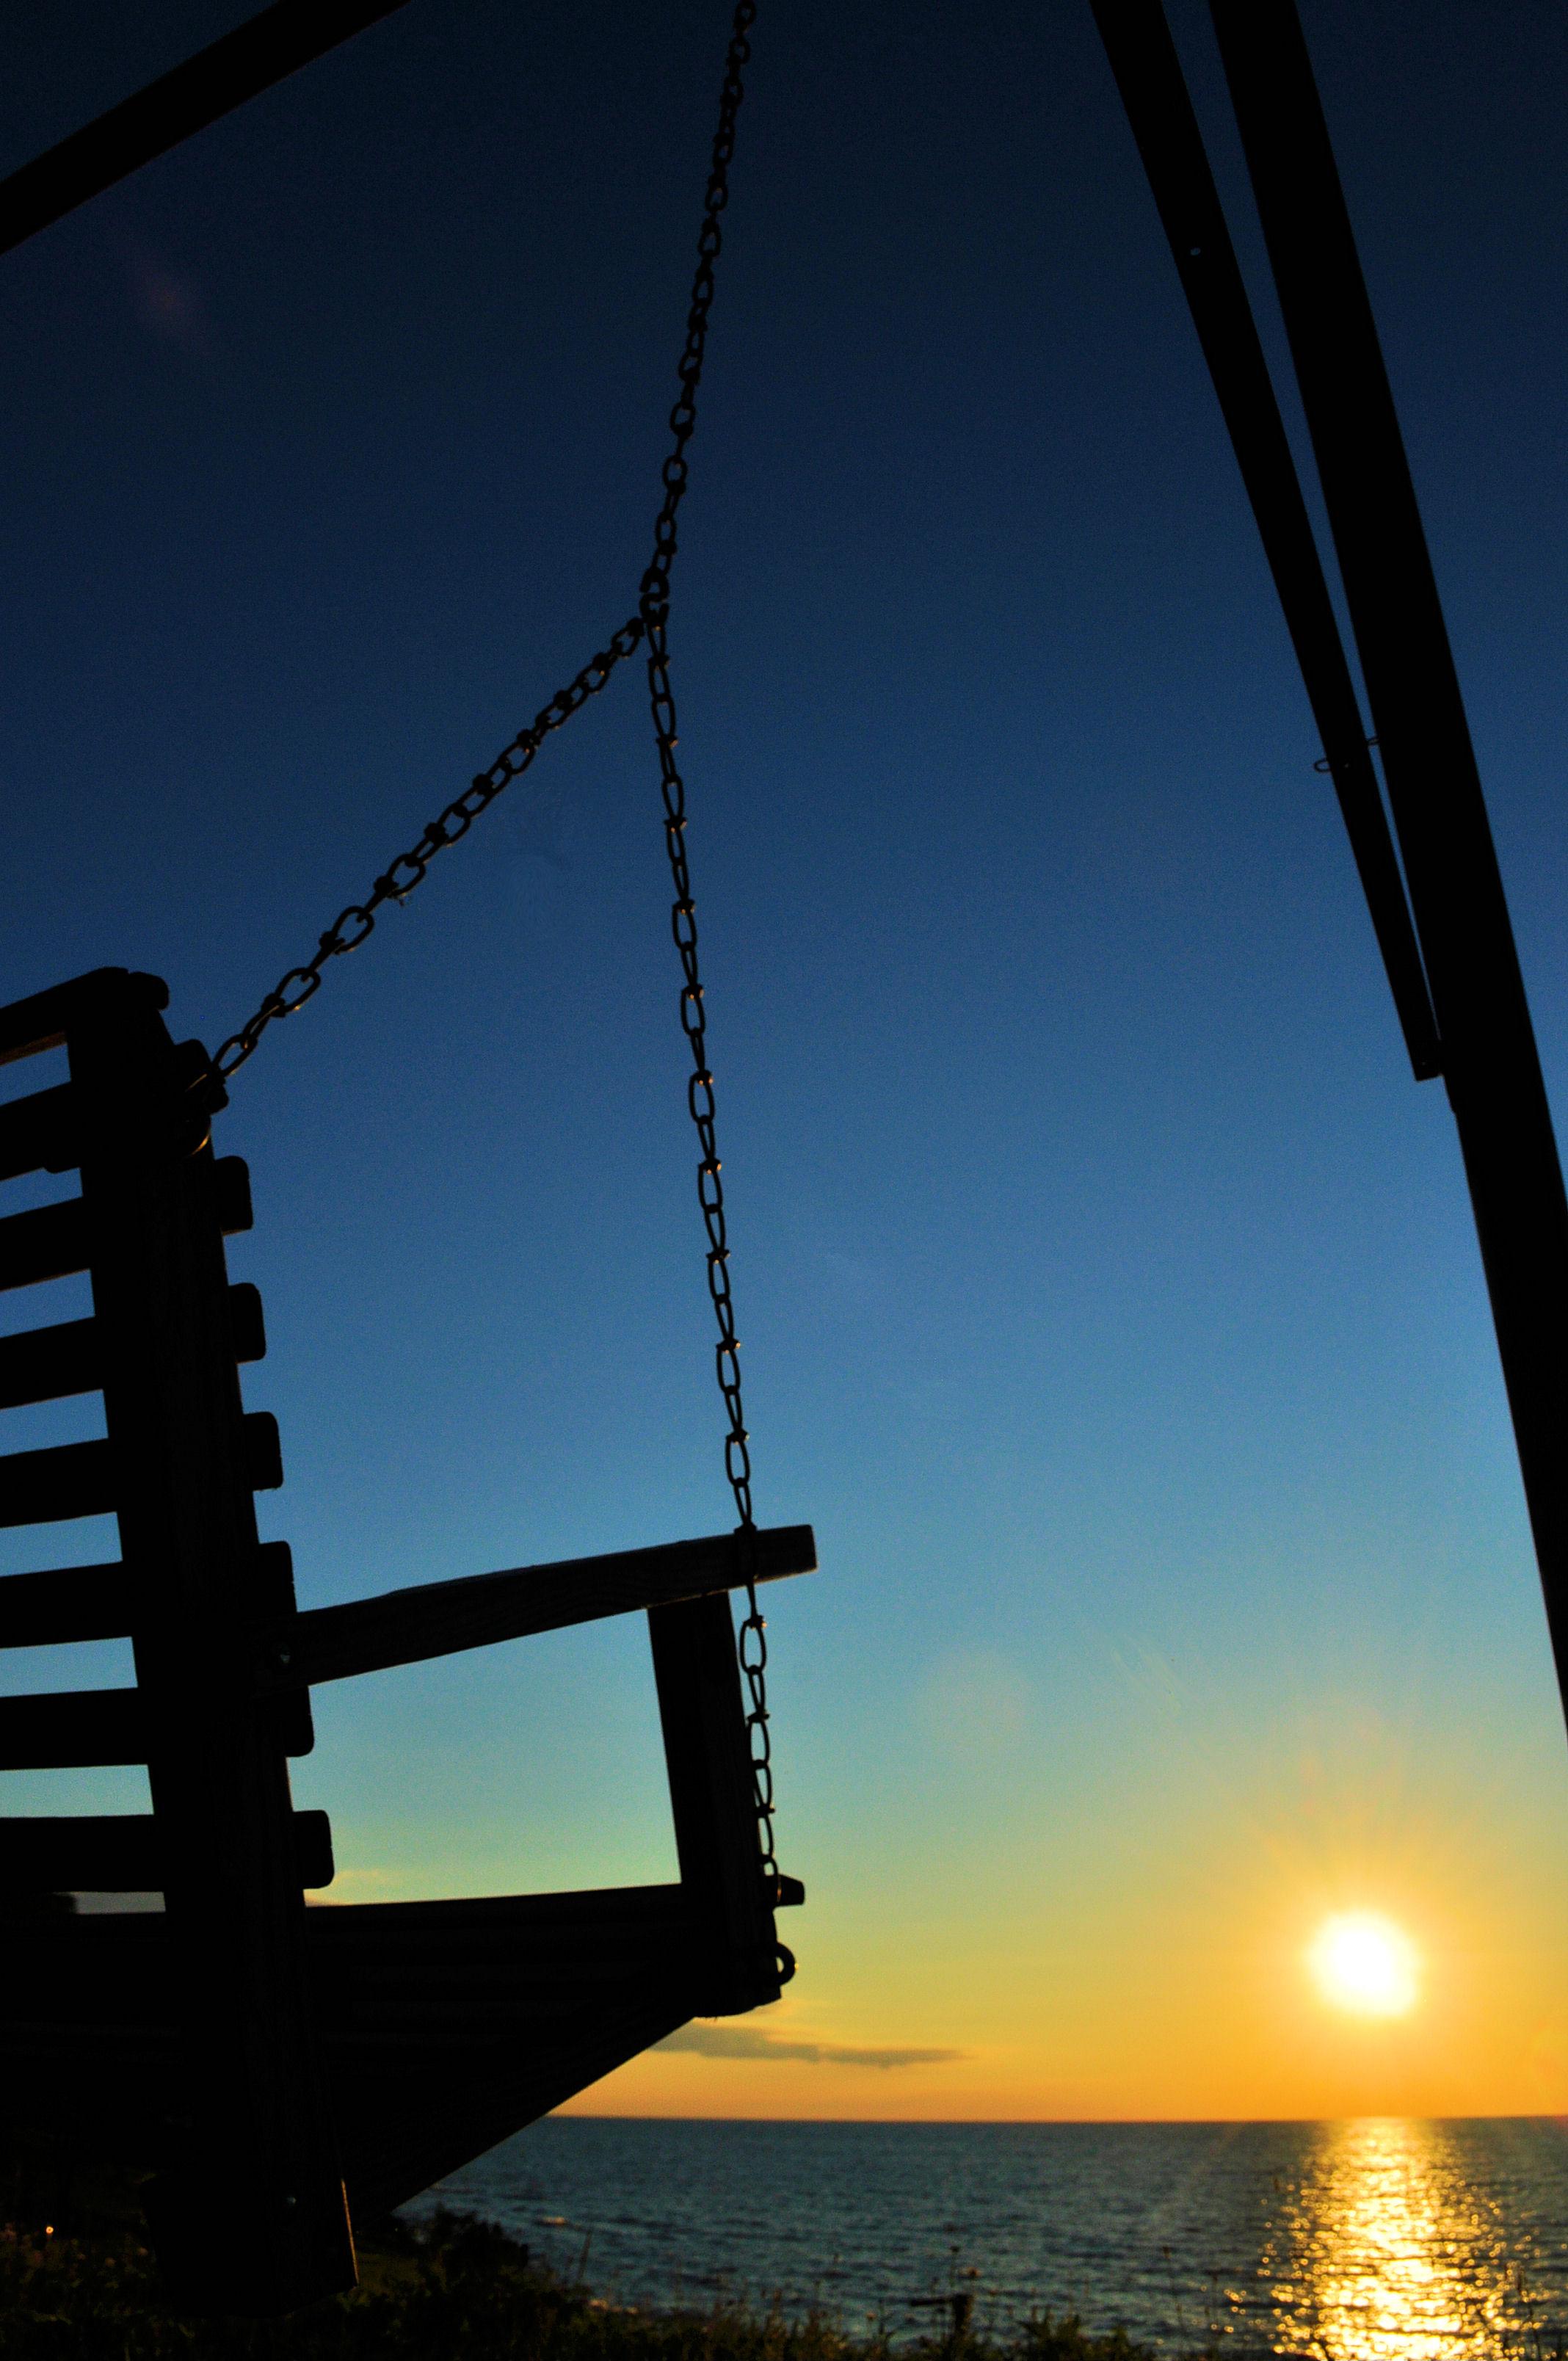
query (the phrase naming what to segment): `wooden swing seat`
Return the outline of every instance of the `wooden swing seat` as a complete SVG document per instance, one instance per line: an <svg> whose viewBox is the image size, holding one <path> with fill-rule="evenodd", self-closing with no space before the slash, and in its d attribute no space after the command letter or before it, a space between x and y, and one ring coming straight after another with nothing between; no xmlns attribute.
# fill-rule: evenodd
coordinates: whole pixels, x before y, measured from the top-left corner
<svg viewBox="0 0 1568 2361"><path fill-rule="evenodd" d="M351 2213L367 2218L400 2204L699 2015L714 2015L708 1933L681 1884L488 1899L323 1907L307 1913L306 1952L316 2024ZM24 2121L71 2131L87 2151L134 2167L166 2171L179 2152L165 2125L181 2036L170 2015L170 1937L165 1914L141 1911L42 1920L3 1970L7 2104Z"/></svg>

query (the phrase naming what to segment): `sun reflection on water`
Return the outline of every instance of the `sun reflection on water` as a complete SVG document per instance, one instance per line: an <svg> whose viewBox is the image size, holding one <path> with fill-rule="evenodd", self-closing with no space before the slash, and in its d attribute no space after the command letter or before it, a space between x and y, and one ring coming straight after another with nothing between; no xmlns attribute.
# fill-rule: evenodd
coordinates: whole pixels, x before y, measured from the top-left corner
<svg viewBox="0 0 1568 2361"><path fill-rule="evenodd" d="M1478 2197L1449 2126L1440 2123L1403 2119L1354 2121L1322 2126L1321 2143L1295 2187L1284 2191L1263 2251L1261 2277L1271 2290L1277 2325L1277 2350L1318 2356L1321 2361L1467 2361L1519 2349L1532 2326L1528 2288L1495 2204Z"/></svg>

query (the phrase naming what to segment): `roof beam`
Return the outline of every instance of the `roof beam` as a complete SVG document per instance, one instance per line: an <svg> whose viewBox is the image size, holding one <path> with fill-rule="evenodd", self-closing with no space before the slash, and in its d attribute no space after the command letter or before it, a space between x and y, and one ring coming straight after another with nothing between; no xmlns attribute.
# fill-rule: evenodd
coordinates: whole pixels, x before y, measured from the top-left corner
<svg viewBox="0 0 1568 2361"><path fill-rule="evenodd" d="M404 4L406 0L275 0L275 4L24 166L0 183L0 253L8 251L99 193Z"/></svg>
<svg viewBox="0 0 1568 2361"><path fill-rule="evenodd" d="M1292 0L1212 0L1212 12L1285 321L1362 665L1442 1042L1447 1089L1460 1132L1561 1682L1568 1697L1568 1215L1548 1100L1462 696L1383 357L1300 23Z"/></svg>
<svg viewBox="0 0 1568 2361"><path fill-rule="evenodd" d="M1095 16L1168 237L1257 524L1323 747L1415 1076L1426 1080L1442 1071L1437 1028L1358 701L1277 398L1203 145L1160 0L1091 0Z"/></svg>

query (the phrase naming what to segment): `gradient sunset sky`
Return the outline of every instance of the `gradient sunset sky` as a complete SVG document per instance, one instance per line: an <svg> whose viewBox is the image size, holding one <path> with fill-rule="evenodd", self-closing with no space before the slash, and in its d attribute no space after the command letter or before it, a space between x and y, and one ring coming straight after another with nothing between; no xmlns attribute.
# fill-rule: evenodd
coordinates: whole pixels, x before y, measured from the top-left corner
<svg viewBox="0 0 1568 2361"><path fill-rule="evenodd" d="M1440 1085L1412 1083L1333 801L1222 424L1087 5L762 4L677 577L674 640L761 1518L815 1523L823 1570L769 1595L783 1860L811 1897L785 1926L802 1971L776 2009L682 2035L576 2103L626 2113L1050 2118L1568 2111L1568 1754L1458 1152ZM415 0L395 18L3 261L5 1000L104 961L165 974L175 1030L214 1043L632 609L649 542L728 9ZM280 1418L288 1483L261 1513L293 1547L302 1602L722 1529L728 1521L648 719L631 665L238 1078L217 1142L251 1164L258 1224L230 1265L262 1289L271 1349L246 1393ZM1303 2L1446 603L1554 1104L1568 1104L1565 16L1541 0ZM674 1873L645 1631L632 1619L323 1690L296 1798L331 1811L343 1901L634 1882ZM249 13L208 0L6 8L0 170L9 169ZM1421 1998L1398 2021L1334 2015L1303 1965L1324 1917L1382 1910L1417 1948ZM1273 352L1279 347L1201 5L1171 10ZM140 1808L140 1773L11 1775L7 1809ZM15 1690L124 1680L124 1650L13 1653ZM7 1537L7 1569L114 1554L109 1524ZM95 1432L82 1407L5 1415L5 1448ZM10 1325L72 1315L70 1289L0 1303Z"/></svg>

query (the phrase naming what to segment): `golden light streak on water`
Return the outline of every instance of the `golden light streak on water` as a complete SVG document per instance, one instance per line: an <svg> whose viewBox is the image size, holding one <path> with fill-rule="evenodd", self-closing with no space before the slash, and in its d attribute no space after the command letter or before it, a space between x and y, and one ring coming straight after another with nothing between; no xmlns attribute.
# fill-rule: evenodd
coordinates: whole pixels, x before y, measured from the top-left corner
<svg viewBox="0 0 1568 2361"><path fill-rule="evenodd" d="M1316 2356L1319 2361L1490 2361L1498 2355L1529 2350L1531 2316L1530 2291L1495 2203L1478 2196L1465 2171L1451 2127L1439 2123L1400 2119L1354 2121L1322 2126L1322 2144L1295 2187L1282 2191L1258 2275L1272 2290L1277 2317L1277 2350Z"/></svg>

